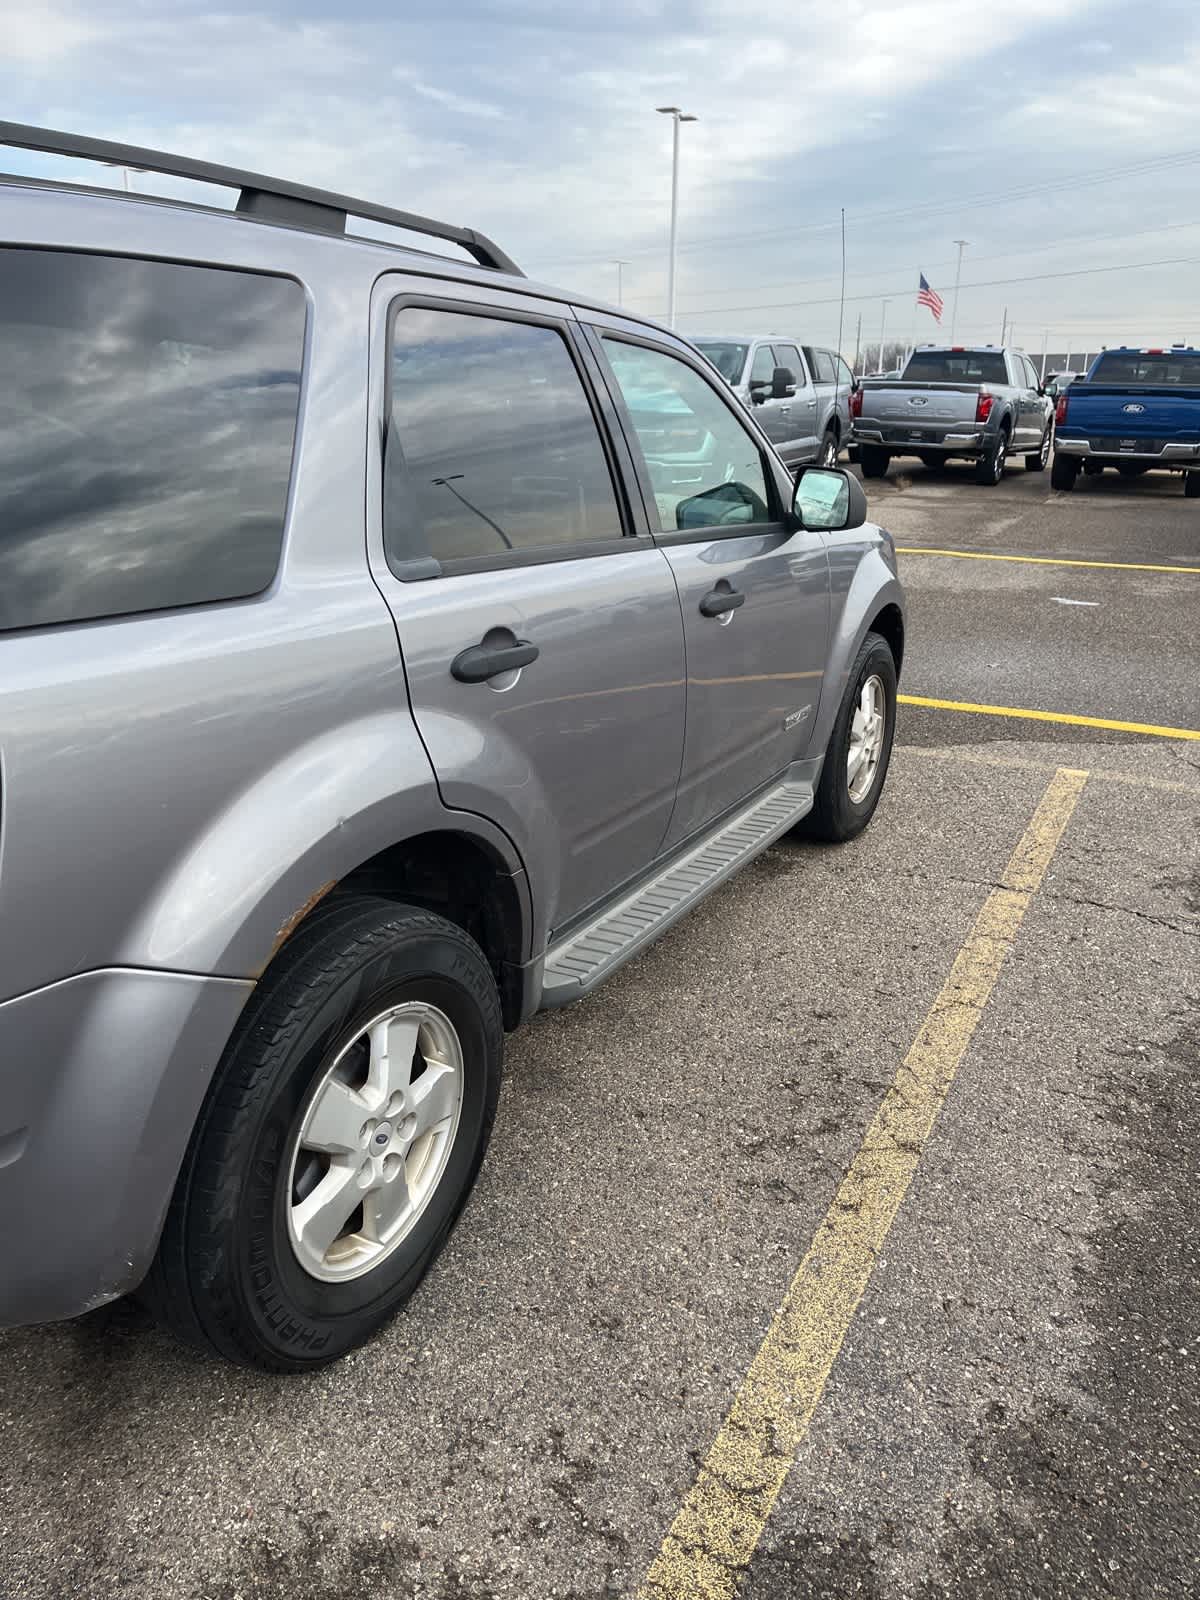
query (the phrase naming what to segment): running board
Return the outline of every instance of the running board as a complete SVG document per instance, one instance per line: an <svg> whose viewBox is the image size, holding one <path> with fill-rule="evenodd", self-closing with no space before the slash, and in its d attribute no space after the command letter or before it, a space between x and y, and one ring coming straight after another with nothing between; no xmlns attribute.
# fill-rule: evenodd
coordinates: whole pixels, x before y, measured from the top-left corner
<svg viewBox="0 0 1200 1600"><path fill-rule="evenodd" d="M811 810L814 798L813 783L793 776L760 796L699 843L672 859L653 877L547 951L542 978L541 1009L558 1009L586 995L696 906L709 893L796 824Z"/></svg>

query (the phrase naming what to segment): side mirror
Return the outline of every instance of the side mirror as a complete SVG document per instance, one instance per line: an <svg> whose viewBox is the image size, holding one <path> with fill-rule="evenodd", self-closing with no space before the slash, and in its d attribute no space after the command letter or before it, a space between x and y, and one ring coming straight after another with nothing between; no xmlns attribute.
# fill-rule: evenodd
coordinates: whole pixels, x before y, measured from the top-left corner
<svg viewBox="0 0 1200 1600"><path fill-rule="evenodd" d="M860 380L856 377L852 377L849 392L852 393L857 393L861 387Z"/></svg>
<svg viewBox="0 0 1200 1600"><path fill-rule="evenodd" d="M767 397L771 386L764 380L750 380L748 387L751 404L761 404Z"/></svg>
<svg viewBox="0 0 1200 1600"><path fill-rule="evenodd" d="M771 387L771 398L788 398L794 395L796 383L795 377L790 368L780 366L774 369Z"/></svg>
<svg viewBox="0 0 1200 1600"><path fill-rule="evenodd" d="M802 527L809 530L830 531L857 528L867 521L867 505L865 493L858 479L847 471L813 466L801 469L796 482L793 501L793 512Z"/></svg>

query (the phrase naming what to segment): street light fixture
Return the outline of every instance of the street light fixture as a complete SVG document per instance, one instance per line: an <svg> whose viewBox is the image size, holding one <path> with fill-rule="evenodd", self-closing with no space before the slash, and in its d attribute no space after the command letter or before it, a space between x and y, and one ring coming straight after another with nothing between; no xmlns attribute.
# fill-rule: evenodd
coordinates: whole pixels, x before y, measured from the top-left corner
<svg viewBox="0 0 1200 1600"><path fill-rule="evenodd" d="M684 113L678 106L662 106L655 109L659 114L670 115L673 120L673 141L670 232L668 282L668 324L673 327L675 323L676 296L675 292L678 197L679 150L679 130L681 122L694 122L698 120L696 116Z"/></svg>

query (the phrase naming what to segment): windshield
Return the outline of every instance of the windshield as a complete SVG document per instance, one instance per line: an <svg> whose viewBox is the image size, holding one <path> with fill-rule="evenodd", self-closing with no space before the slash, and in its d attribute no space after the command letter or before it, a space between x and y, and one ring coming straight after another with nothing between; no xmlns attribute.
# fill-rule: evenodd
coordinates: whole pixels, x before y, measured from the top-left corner
<svg viewBox="0 0 1200 1600"><path fill-rule="evenodd" d="M718 370L728 383L734 384L738 381L745 363L748 348L748 344L720 341L705 341L697 343L697 347Z"/></svg>
<svg viewBox="0 0 1200 1600"><path fill-rule="evenodd" d="M1192 352L1168 352L1158 355L1114 352L1103 356L1098 363L1093 374L1093 381L1106 384L1128 384L1200 387L1200 355Z"/></svg>
<svg viewBox="0 0 1200 1600"><path fill-rule="evenodd" d="M911 357L903 374L903 381L963 383L1006 383L1007 379L1004 357L999 351L977 351L965 350L961 351L919 351Z"/></svg>

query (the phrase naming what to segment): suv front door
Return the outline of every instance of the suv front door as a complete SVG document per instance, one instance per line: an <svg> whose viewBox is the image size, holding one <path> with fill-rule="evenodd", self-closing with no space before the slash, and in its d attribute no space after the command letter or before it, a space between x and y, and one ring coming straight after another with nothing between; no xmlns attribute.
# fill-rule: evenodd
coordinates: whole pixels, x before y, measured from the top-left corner
<svg viewBox="0 0 1200 1600"><path fill-rule="evenodd" d="M621 488L625 443L603 420L612 403L585 375L593 361L563 305L458 286L431 283L424 294L393 279L377 288L375 326L387 362L376 389L387 428L380 466L383 520L373 569L396 620L414 715L447 806L485 814L512 836L530 872L543 936L571 920L653 860L669 823L681 759L685 709L682 631L671 569Z"/></svg>
<svg viewBox="0 0 1200 1600"><path fill-rule="evenodd" d="M643 494L654 514L655 532L674 575L682 608L687 670L687 727L678 798L665 844L684 840L767 784L806 753L822 687L829 620L829 576L825 542L819 533L795 529L783 516L790 503L786 473L765 453L740 413L699 361L639 336L596 323L592 327L593 345L607 366L642 478ZM703 440L700 478L681 494L670 452L663 450L661 414L686 417L693 435Z"/></svg>

